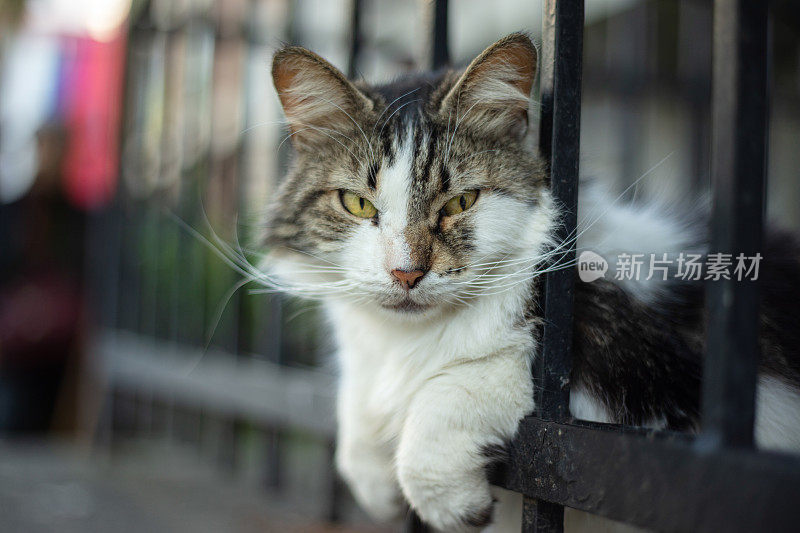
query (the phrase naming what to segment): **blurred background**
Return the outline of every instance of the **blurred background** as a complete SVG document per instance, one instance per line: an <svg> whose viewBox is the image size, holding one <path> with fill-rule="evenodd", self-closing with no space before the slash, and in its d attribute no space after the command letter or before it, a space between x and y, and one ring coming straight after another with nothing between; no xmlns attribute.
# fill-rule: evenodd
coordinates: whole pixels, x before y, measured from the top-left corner
<svg viewBox="0 0 800 533"><path fill-rule="evenodd" d="M284 42L308 46L357 78L384 82L405 71L428 68L432 60L437 3L429 1L347 0L0 0L0 525L7 531L382 531L358 511L332 470L334 364L325 329L313 305L253 291L208 242L240 248L254 262L258 260L257 236L265 207L291 156L269 72L272 52ZM622 189L647 173L629 195L689 198L704 192L709 180L711 36L711 2L703 0L587 0L580 170ZM790 0L772 2L768 217L787 228L800 230L800 7ZM539 38L542 4L529 0L440 0L451 63L461 66L502 35L522 29Z"/></svg>

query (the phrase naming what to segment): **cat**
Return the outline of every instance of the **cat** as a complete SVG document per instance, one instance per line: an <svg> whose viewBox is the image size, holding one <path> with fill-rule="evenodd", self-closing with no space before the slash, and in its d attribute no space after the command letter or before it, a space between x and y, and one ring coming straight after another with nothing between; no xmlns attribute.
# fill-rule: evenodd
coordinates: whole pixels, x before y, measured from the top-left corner
<svg viewBox="0 0 800 533"><path fill-rule="evenodd" d="M485 472L494 451L512 439L521 419L535 408L531 366L538 352L542 318L536 303L544 270L576 267L559 259L559 252L575 240L556 242L553 235L563 211L550 196L546 164L532 146L529 121L530 95L536 71L537 51L527 34L515 33L495 42L462 71L449 70L409 75L382 86L350 81L331 64L305 48L289 46L275 52L272 77L287 120L296 157L270 208L263 244L268 247L264 278L292 295L320 299L334 335L340 369L336 465L360 505L380 521L399 517L407 504L429 525L444 531L475 530L492 522L494 501ZM609 276L590 282L575 281L574 354L570 407L575 418L685 430L697 430L703 341L702 282L613 279ZM800 288L800 253L789 237L769 239L761 268L763 299L762 360L758 394L756 437L761 446L796 450L800 448L800 359L796 356L800 331L800 303L785 287ZM707 252L704 233L677 211L623 203L593 187L582 187L580 246L608 259L621 252ZM689 211L690 219L702 223L702 207Z"/></svg>

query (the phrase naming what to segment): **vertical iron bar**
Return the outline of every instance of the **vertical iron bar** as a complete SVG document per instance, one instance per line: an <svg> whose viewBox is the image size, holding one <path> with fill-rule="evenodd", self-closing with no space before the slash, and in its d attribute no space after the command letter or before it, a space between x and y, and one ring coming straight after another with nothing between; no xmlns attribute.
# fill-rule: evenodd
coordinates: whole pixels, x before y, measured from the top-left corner
<svg viewBox="0 0 800 533"><path fill-rule="evenodd" d="M563 207L562 222L556 236L559 242L566 242L574 238L577 221L578 166L579 153L583 12L583 0L558 0L555 4L555 58L551 171L551 186L553 197ZM570 267L548 273L545 284L545 320L540 369L539 412L543 418L560 421L568 419L569 387L569 376L571 368L572 322L574 271ZM575 242L559 257L559 264L567 264L575 259ZM548 0L544 6L549 9L554 3Z"/></svg>
<svg viewBox="0 0 800 533"><path fill-rule="evenodd" d="M690 185L695 190L705 192L708 188L710 177L710 92L712 10L710 5L690 2L679 2L678 7L678 74L680 82L687 87L687 104L689 111L688 131L685 136L686 142L686 150L689 155Z"/></svg>
<svg viewBox="0 0 800 533"><path fill-rule="evenodd" d="M564 510L564 506L542 500L538 500L524 496L523 503L523 509L522 532L545 533L563 532Z"/></svg>
<svg viewBox="0 0 800 533"><path fill-rule="evenodd" d="M544 0L542 57L551 64L543 66L540 82L543 105L548 102L552 90L552 118L548 106L544 107L542 120L552 122L552 136L549 140L546 121L540 125L539 145L543 155L550 158L551 188L554 198L563 208L563 222L556 234L557 242L567 242L574 237L577 223L577 199L578 185L584 0ZM539 416L546 419L561 421L569 418L569 382L571 366L574 271L571 267L550 272L546 277L543 296L545 316L542 349L536 363L537 403ZM526 498L523 503L523 532L563 532L563 506L543 501ZM573 241L556 262L560 264L568 264L575 259L575 245Z"/></svg>
<svg viewBox="0 0 800 533"><path fill-rule="evenodd" d="M542 41L539 60L539 88L540 108L539 137L538 141L540 156L550 161L552 145L553 121L553 98L555 55L555 0L545 0L543 4Z"/></svg>
<svg viewBox="0 0 800 533"><path fill-rule="evenodd" d="M763 222L764 181L766 152L767 70L767 3L744 0L716 0L714 12L712 172L714 196L711 226L711 253L733 253L734 265L738 254L753 256L761 249ZM733 275L731 280L707 281L707 307L708 319L707 348L703 386L703 419L706 442L716 446L752 447L757 363L759 354L759 287L755 280L737 281Z"/></svg>
<svg viewBox="0 0 800 533"><path fill-rule="evenodd" d="M610 59L618 70L621 66L620 75L621 79L617 118L617 134L621 147L620 170L617 184L624 190L632 185L645 169L642 168L643 141L646 125L645 110L645 95L648 58L655 56L655 51L649 49L649 43L655 30L652 23L654 17L649 15L655 3L643 2L617 18L617 31L612 30L608 37L615 44ZM633 190L629 189L623 197L633 198Z"/></svg>
<svg viewBox="0 0 800 533"><path fill-rule="evenodd" d="M431 60L432 68L437 69L449 65L450 61L448 26L448 0L434 0L434 13L432 43Z"/></svg>
<svg viewBox="0 0 800 533"><path fill-rule="evenodd" d="M351 21L348 66L348 77L353 80L358 73L357 69L359 56L361 51L363 38L362 33L362 22L363 0L352 0L351 9Z"/></svg>

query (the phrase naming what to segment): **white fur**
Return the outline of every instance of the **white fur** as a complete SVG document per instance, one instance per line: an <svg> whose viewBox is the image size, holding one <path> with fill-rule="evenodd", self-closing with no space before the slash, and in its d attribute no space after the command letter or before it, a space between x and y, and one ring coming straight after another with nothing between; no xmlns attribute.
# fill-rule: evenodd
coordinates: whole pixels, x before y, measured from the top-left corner
<svg viewBox="0 0 800 533"><path fill-rule="evenodd" d="M524 289L479 299L473 307L413 325L413 331L392 319L342 303L331 303L327 306L336 331L342 366L339 411L340 428L338 464L364 506L372 510L387 508L387 497L371 489L375 478L383 479L397 477L407 499L432 523L446 529L455 527L465 510L485 508L491 501L480 452L483 446L505 442L515 432L519 419L533 408L529 361L534 347L527 329L518 325L518 312L527 296ZM372 479L356 465L369 458Z"/></svg>
<svg viewBox="0 0 800 533"><path fill-rule="evenodd" d="M395 157L394 164L380 171L378 193L376 207L382 214L380 228L380 241L382 245L373 249L377 257L383 256L384 267L390 271L394 269L408 270L412 268L410 249L404 235L407 226L408 214L408 196L411 185L413 158L412 132L406 132L406 142L402 143Z"/></svg>
<svg viewBox="0 0 800 533"><path fill-rule="evenodd" d="M570 412L575 418L583 420L605 423L610 423L614 422L613 418L604 404L595 398L582 387L573 387L570 392Z"/></svg>
<svg viewBox="0 0 800 533"><path fill-rule="evenodd" d="M579 206L578 243L579 250L590 250L602 256L609 263L609 271L605 278L618 284L630 294L646 303L652 303L664 293L665 282L658 274L647 280L647 265L651 253L660 258L664 252L671 257L679 253L701 253L705 250L697 244L703 240L680 217L682 212L665 203L655 200L633 203L625 202L596 184L582 184ZM640 279L614 279L615 266L621 253L645 255Z"/></svg>
<svg viewBox="0 0 800 533"><path fill-rule="evenodd" d="M799 452L800 448L800 391L796 388L778 378L770 376L760 376L757 389L755 431L755 439L758 446L767 449Z"/></svg>

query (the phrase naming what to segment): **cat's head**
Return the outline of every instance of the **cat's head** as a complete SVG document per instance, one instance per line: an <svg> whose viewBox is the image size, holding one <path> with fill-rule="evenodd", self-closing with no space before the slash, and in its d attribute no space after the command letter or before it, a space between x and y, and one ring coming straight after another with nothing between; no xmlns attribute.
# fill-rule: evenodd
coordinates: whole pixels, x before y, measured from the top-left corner
<svg viewBox="0 0 800 533"><path fill-rule="evenodd" d="M303 295L342 298L366 307L416 317L469 304L475 298L498 293L529 279L531 271L539 264L553 221L553 211L545 183L544 165L529 148L528 129L529 97L536 70L536 50L527 35L513 34L490 46L462 72L440 72L406 77L387 85L372 86L348 81L335 67L308 50L291 46L276 52L273 64L273 80L284 109L296 155L291 169L270 210L266 243L271 249L271 269L290 291Z"/></svg>

